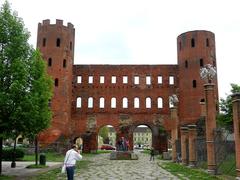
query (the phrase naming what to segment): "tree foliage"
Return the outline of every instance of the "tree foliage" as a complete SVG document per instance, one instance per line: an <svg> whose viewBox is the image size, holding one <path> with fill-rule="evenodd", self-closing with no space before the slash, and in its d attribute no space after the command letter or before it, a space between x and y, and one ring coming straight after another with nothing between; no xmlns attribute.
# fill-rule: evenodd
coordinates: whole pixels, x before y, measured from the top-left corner
<svg viewBox="0 0 240 180"><path fill-rule="evenodd" d="M99 137L100 135L103 139L103 141L108 138L109 128L106 126L105 126L101 128L99 132Z"/></svg>
<svg viewBox="0 0 240 180"><path fill-rule="evenodd" d="M9 3L6 1L1 8L0 15L0 134L1 146L2 144L2 139L9 137L16 139L19 134L25 136L35 138L38 133L49 126L51 117L51 112L48 104L52 94L52 79L47 75L45 62L43 60L39 51L34 49L29 45L28 40L30 35L28 31L24 28L24 24L21 18L18 17L16 12L12 12Z"/></svg>
<svg viewBox="0 0 240 180"><path fill-rule="evenodd" d="M219 113L217 121L219 125L228 129L231 130L233 129L233 122L232 105L232 99L231 95L228 95L226 98L226 99L221 98L220 101L220 115ZM238 92L240 92L240 86L236 84L231 84L231 94Z"/></svg>

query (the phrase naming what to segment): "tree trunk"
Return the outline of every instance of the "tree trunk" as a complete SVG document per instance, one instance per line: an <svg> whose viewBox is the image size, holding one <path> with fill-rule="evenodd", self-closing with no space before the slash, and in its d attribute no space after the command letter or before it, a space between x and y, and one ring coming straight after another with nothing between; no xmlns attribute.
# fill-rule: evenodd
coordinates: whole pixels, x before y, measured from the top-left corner
<svg viewBox="0 0 240 180"><path fill-rule="evenodd" d="M2 173L2 155L3 143L3 139L4 138L0 137L0 176Z"/></svg>
<svg viewBox="0 0 240 180"><path fill-rule="evenodd" d="M35 165L38 165L38 139L36 135L35 138Z"/></svg>
<svg viewBox="0 0 240 180"><path fill-rule="evenodd" d="M15 163L16 155L16 139L17 139L15 136L14 141L14 147L13 151L12 158L11 168L15 168L16 166L16 161Z"/></svg>

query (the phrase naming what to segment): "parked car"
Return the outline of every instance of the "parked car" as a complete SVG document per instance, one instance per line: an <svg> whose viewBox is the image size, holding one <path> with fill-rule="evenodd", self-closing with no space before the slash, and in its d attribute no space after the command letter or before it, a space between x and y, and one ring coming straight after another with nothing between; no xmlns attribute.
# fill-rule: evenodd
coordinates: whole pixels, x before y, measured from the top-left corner
<svg viewBox="0 0 240 180"><path fill-rule="evenodd" d="M102 150L116 150L116 147L113 146L108 144L104 144L99 148Z"/></svg>

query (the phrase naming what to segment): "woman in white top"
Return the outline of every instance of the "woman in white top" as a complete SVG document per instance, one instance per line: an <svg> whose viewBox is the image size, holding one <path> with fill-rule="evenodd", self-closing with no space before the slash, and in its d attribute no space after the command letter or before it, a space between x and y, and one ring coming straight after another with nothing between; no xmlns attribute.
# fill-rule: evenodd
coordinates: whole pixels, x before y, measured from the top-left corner
<svg viewBox="0 0 240 180"><path fill-rule="evenodd" d="M66 169L68 180L73 180L74 178L74 172L76 161L83 159L82 158L82 156L81 156L79 151L77 145L74 144L71 149L67 151L64 159L64 163L66 167Z"/></svg>

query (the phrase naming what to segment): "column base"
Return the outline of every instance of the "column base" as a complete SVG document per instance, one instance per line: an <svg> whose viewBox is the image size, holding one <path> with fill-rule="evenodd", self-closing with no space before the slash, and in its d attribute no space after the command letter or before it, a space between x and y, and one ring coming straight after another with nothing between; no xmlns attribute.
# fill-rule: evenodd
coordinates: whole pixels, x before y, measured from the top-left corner
<svg viewBox="0 0 240 180"><path fill-rule="evenodd" d="M216 170L212 169L208 169L207 171L209 174L216 175Z"/></svg>
<svg viewBox="0 0 240 180"><path fill-rule="evenodd" d="M188 166L192 168L195 168L196 166L196 162L194 160L193 162L189 162L189 165Z"/></svg>
<svg viewBox="0 0 240 180"><path fill-rule="evenodd" d="M180 164L187 166L188 164L186 160L182 160L182 163Z"/></svg>

